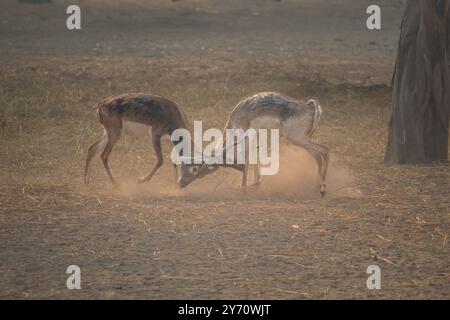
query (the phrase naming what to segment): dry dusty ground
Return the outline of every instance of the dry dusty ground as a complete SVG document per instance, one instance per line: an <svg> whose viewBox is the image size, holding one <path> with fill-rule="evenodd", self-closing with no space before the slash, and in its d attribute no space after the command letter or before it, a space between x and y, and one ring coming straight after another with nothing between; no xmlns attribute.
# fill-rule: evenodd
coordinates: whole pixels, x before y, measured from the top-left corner
<svg viewBox="0 0 450 320"><path fill-rule="evenodd" d="M390 101L389 83L393 66L401 12L401 1L377 1L383 8L383 31L369 32L365 27L365 9L371 1L271 1L167 0L79 1L83 11L83 31L71 33L65 29L65 2L53 0L53 4L32 5L10 0L2 0L0 18L0 298L165 298L257 298L287 299L334 298L450 298L449 234L450 226L449 167L445 165L424 167L382 165ZM224 169L185 190L176 189L168 162L148 185L136 187L134 179L148 170L155 160L147 139L128 138L116 147L111 164L123 184L119 192L110 187L99 159L91 169L91 185L83 186L81 176L86 149L101 133L93 107L99 99L117 93L146 91L171 98L181 103L190 120L203 120L206 127L222 127L229 112L244 95L265 90L277 90L300 99L319 98L325 112L315 138L332 149L328 196L322 201L314 190L315 168L310 159L298 150L283 147L281 173L266 179L263 189L243 197L238 191L239 175ZM78 264L82 271L82 291L68 291L65 286L67 265ZM382 291L366 290L367 266L377 263L382 269ZM171 147L165 142L166 155Z"/></svg>

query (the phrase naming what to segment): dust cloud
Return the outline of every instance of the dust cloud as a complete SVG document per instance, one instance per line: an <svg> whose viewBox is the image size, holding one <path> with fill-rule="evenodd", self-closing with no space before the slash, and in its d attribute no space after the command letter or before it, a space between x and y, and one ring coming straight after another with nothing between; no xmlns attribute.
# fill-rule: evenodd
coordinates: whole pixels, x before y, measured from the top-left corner
<svg viewBox="0 0 450 320"><path fill-rule="evenodd" d="M319 199L319 179L317 165L311 156L304 150L296 147L283 145L280 149L280 168L278 174L271 176L263 176L262 184L256 189L253 185L253 167L249 168L248 192L244 195L240 189L241 173L229 168L222 168L215 173L200 180L195 181L184 189L177 188L174 177L164 179L156 177L147 184L141 185L130 179L123 182L116 192L122 196L131 197L166 197L195 198L208 200L215 199L219 200L253 198L287 198L301 200ZM331 160L326 183L327 187L327 198L359 198L362 192L355 187L355 179L349 170L332 162Z"/></svg>

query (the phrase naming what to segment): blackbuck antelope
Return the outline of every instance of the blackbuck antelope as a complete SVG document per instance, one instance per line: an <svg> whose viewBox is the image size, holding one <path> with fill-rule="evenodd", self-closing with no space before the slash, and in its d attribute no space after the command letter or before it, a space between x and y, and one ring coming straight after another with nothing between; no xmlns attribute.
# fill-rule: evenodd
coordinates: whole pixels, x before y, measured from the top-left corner
<svg viewBox="0 0 450 320"><path fill-rule="evenodd" d="M319 103L315 100L310 100L305 103L275 92L263 92L249 97L239 102L230 115L224 129L239 129L248 130L249 128L258 129L279 129L279 133L287 142L304 149L313 157L318 166L320 182L320 192L323 197L327 191L325 182L329 163L329 152L328 148L312 141L311 137L318 125L322 111ZM248 164L235 164L231 165L227 164L219 164L207 165L204 163L200 165L190 164L182 166L178 183L181 187L185 187L196 179L203 177L209 173L214 172L217 168L222 166L229 167L242 171L242 187L245 192L247 184ZM255 185L260 184L261 180L260 168L258 164L254 166ZM225 140L221 149L223 154L225 154L227 144Z"/></svg>
<svg viewBox="0 0 450 320"><path fill-rule="evenodd" d="M118 185L112 174L108 161L111 152L115 144L119 141L122 131L125 126L129 127L133 124L140 124L148 127L148 131L151 135L152 144L157 158L157 162L151 171L144 176L139 178L137 182L142 183L149 181L156 172L163 165L163 156L161 148L161 138L166 135L171 135L174 130L179 129L187 129L187 122L186 118L178 105L174 102L158 96L136 93L138 94L124 94L108 98L102 101L97 104L97 114L100 122L104 128L104 135L88 149L84 175L84 180L86 184L89 182L88 170L92 159L97 152L101 152L101 159L108 175L113 185ZM173 164L176 177L178 177L176 165Z"/></svg>

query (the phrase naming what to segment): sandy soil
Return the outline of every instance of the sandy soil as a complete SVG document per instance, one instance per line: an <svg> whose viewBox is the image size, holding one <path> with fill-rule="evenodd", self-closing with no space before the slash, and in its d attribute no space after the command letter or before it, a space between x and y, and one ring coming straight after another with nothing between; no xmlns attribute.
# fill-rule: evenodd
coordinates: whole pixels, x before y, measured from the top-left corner
<svg viewBox="0 0 450 320"><path fill-rule="evenodd" d="M449 236L450 228L449 167L386 166L382 164L389 115L390 83L401 17L402 1L378 1L383 9L383 30L370 33L365 27L365 10L370 1L255 0L247 1L166 0L78 1L83 11L83 31L76 32L65 29L65 1L36 5L3 0L0 19L0 298L135 298L154 299L267 298L272 299L351 298L372 299L387 298L450 298ZM300 99L318 98L325 112L315 138L332 149L332 163L328 182L330 194L322 200L314 188L316 167L303 151L283 146L280 174L266 179L261 190L244 196L239 191L239 175L225 168L185 190L176 189L168 162L149 184L137 187L134 180L148 170L155 160L147 139L126 137L115 149L110 163L122 184L120 191L111 188L98 158L91 169L91 185L83 186L81 178L86 149L101 133L93 107L99 99L118 93L144 91L175 99L192 120L203 120L207 127L222 127L229 112L244 95L265 90L280 91ZM65 268L74 263L82 269L82 291L67 291ZM367 266L377 263L382 269L382 291L367 290ZM167 156L171 146L165 141L164 150Z"/></svg>

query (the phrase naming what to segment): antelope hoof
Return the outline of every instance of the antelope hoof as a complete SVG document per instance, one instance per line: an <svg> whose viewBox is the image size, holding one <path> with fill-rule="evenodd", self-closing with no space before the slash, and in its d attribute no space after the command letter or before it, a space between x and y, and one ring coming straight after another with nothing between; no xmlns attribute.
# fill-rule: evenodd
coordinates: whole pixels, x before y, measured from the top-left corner
<svg viewBox="0 0 450 320"><path fill-rule="evenodd" d="M320 188L320 194L322 198L325 197L326 193L326 187L325 185L321 185Z"/></svg>
<svg viewBox="0 0 450 320"><path fill-rule="evenodd" d="M137 180L137 184L142 184L146 182L148 180L147 177L143 176L145 177L139 177Z"/></svg>

